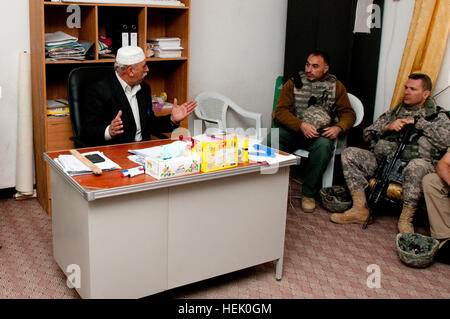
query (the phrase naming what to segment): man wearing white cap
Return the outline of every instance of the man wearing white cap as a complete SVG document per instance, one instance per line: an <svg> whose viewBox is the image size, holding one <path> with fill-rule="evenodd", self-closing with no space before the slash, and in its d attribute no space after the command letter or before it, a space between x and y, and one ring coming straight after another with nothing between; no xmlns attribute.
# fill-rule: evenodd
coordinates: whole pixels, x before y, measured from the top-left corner
<svg viewBox="0 0 450 319"><path fill-rule="evenodd" d="M90 145L118 144L146 140L150 139L150 134L157 134L163 132L170 132L179 126L179 122L191 114L197 105L197 101L189 101L181 105L176 104L178 99L174 99L172 111L170 115L158 117L155 116L152 109L151 90L148 84L143 81L149 70L145 60L145 55L140 47L128 46L118 50L113 72L104 79L88 89L83 113L81 139Z"/></svg>

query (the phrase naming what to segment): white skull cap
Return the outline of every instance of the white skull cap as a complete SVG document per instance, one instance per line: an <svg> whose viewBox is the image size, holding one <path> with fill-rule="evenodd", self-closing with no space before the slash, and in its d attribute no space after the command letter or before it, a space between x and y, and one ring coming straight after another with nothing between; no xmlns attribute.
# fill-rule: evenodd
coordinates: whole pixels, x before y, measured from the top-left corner
<svg viewBox="0 0 450 319"><path fill-rule="evenodd" d="M124 65L133 65L137 63L141 62L145 60L145 55L143 51L140 47L134 46L125 46L127 47L122 47L117 51L116 62L121 64Z"/></svg>

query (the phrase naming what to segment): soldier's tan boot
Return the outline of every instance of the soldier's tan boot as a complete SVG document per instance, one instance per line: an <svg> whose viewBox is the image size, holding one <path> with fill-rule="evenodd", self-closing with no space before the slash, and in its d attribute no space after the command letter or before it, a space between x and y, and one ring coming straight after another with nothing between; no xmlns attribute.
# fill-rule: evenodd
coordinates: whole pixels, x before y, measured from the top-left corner
<svg viewBox="0 0 450 319"><path fill-rule="evenodd" d="M314 198L307 197L303 195L302 196L302 202L301 200L302 209L304 212L305 213L313 213L316 207L315 200Z"/></svg>
<svg viewBox="0 0 450 319"><path fill-rule="evenodd" d="M414 215L417 210L417 208L412 207L408 205L404 204L402 210L401 214L398 221L398 229L400 233L414 233L414 229L413 224L412 225Z"/></svg>
<svg viewBox="0 0 450 319"><path fill-rule="evenodd" d="M352 208L348 210L343 213L335 213L330 216L330 220L335 223L343 224L356 223L360 224L364 224L366 220L369 215L369 210L366 206L366 198L364 190L351 191L351 195L353 200L353 204Z"/></svg>

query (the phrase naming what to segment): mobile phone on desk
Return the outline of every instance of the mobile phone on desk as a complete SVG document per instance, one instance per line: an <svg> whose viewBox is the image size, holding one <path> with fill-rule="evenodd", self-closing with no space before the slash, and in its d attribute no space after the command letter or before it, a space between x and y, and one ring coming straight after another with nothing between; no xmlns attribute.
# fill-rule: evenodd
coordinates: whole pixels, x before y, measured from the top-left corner
<svg viewBox="0 0 450 319"><path fill-rule="evenodd" d="M96 163L100 163L105 161L105 159L101 156L97 154L89 154L84 156L93 163L95 164Z"/></svg>

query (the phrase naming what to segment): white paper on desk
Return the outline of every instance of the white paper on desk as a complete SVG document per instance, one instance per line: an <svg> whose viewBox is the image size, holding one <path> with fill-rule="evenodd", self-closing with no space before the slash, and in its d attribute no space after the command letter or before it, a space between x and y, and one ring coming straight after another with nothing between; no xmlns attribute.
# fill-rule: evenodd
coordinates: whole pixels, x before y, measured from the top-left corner
<svg viewBox="0 0 450 319"><path fill-rule="evenodd" d="M72 176L78 175L89 174L93 172L84 164L72 155L60 155L54 161L59 164L63 169L66 173ZM104 162L96 163L94 164L104 171L109 171L122 168L117 164L108 158L101 152L97 151L82 153L83 155L97 154L106 160Z"/></svg>
<svg viewBox="0 0 450 319"><path fill-rule="evenodd" d="M274 157L255 155L248 154L249 161L258 162L265 162L269 165L271 165L283 162L289 160L298 158L294 155L290 154L286 155L282 155L278 153L275 153L275 157ZM262 151L255 149L254 145L260 143L253 143L253 140L252 143L249 143L249 153L251 152L255 152L257 153Z"/></svg>
<svg viewBox="0 0 450 319"><path fill-rule="evenodd" d="M273 157L255 155L248 155L249 161L258 162L267 162L267 164L271 165L283 162L289 160L298 158L296 156L291 154L287 155L282 155L277 153L275 155L277 156Z"/></svg>
<svg viewBox="0 0 450 319"><path fill-rule="evenodd" d="M161 151L163 147L164 146L168 147L167 146L171 144L167 144L165 145L159 146L147 148L142 149L128 150L128 152L133 154L144 158L147 157L159 158L161 154ZM184 148L185 147L186 148L188 144L185 142L174 141L176 142L185 144Z"/></svg>
<svg viewBox="0 0 450 319"><path fill-rule="evenodd" d="M128 150L128 152L144 158L149 156L152 157L159 157L159 156L161 152L161 146L155 146L157 147L153 147L142 149Z"/></svg>

